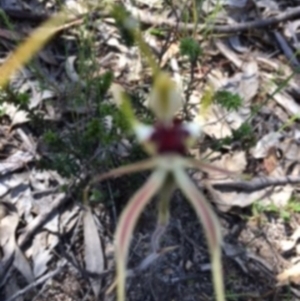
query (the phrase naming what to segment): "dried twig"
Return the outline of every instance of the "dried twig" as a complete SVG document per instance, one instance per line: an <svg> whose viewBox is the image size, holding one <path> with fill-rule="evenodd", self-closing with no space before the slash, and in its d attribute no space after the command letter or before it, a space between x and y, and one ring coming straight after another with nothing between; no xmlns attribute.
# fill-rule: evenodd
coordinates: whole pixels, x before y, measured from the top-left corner
<svg viewBox="0 0 300 301"><path fill-rule="evenodd" d="M274 36L278 43L282 51L293 68L299 68L300 64L292 48L291 48L283 35L277 31L274 31Z"/></svg>
<svg viewBox="0 0 300 301"><path fill-rule="evenodd" d="M234 33L242 31L245 31L256 28L263 28L275 25L281 22L289 20L300 17L300 6L294 8L290 11L281 13L276 16L261 20L257 20L241 23L230 25L198 25L197 28L198 31L208 30L215 33ZM191 23L178 22L174 20L167 19L164 17L159 16L150 14L136 8L128 7L132 15L137 18L143 23L151 25L161 26L165 25L171 27L177 26L178 29L182 30L186 30L193 31L195 28L195 24Z"/></svg>
<svg viewBox="0 0 300 301"><path fill-rule="evenodd" d="M287 12L280 13L276 16L264 19L229 25L205 25L197 24L196 29L199 31L208 30L214 33L234 33L243 31L247 31L253 29L263 28L275 25L279 23L300 17L300 5ZM160 26L176 27L180 30L194 31L195 29L195 24L193 23L178 22L177 20L172 19L168 19L164 17L158 15L154 15L134 7L127 7L127 8L135 18L139 19L142 23L151 25ZM51 17L51 14L38 14L14 10L15 9L4 9L4 12L9 16L13 18L17 18L25 20L30 20L39 22L44 21L50 17ZM97 12L93 11L93 14L99 17L109 17L109 13L105 11L101 11ZM83 14L78 16L77 15L77 20L82 17L87 14Z"/></svg>
<svg viewBox="0 0 300 301"><path fill-rule="evenodd" d="M38 215L26 228L24 233L19 237L18 242L20 248L24 248L24 247L29 241L37 231L38 231L52 218L54 214L56 214L58 210L67 200L68 199L65 193L60 193L52 203L48 211L45 212Z"/></svg>
<svg viewBox="0 0 300 301"><path fill-rule="evenodd" d="M20 290L13 295L5 301L11 301L15 300L19 297L23 295L37 286L52 278L58 274L60 273L63 268L67 263L66 259L65 261L64 259L60 264L55 270L48 273L32 283L31 283L24 288Z"/></svg>
<svg viewBox="0 0 300 301"><path fill-rule="evenodd" d="M300 176L288 176L284 177L275 178L271 177L258 177L248 181L225 182L223 183L213 184L213 188L224 191L235 191L246 192L250 193L259 190L264 189L271 186L283 186L289 184L300 184Z"/></svg>

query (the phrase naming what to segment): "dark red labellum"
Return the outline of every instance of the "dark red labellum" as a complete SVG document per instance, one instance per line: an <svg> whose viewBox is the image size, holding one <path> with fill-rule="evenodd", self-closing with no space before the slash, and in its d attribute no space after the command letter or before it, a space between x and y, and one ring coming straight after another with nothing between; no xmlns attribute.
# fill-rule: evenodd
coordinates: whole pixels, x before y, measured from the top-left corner
<svg viewBox="0 0 300 301"><path fill-rule="evenodd" d="M183 155L187 154L186 153L186 140L190 135L188 131L184 128L182 120L174 119L171 125L167 125L161 122L157 122L154 126L154 131L149 140L155 144L157 149L156 149L159 154L166 153L175 153Z"/></svg>

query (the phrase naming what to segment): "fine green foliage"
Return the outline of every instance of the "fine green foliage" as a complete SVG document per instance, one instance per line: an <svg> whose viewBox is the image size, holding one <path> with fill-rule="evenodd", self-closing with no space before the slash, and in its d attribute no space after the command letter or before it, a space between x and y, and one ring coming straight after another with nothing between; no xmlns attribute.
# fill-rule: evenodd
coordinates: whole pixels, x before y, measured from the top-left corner
<svg viewBox="0 0 300 301"><path fill-rule="evenodd" d="M132 28L136 26L136 22L131 16L128 11L127 12L123 5L116 5L112 7L111 14L114 19L115 19L116 25L120 33L122 38L126 45L130 47L134 45L135 41L134 32L133 34ZM124 26L124 22L127 22L126 26Z"/></svg>
<svg viewBox="0 0 300 301"><path fill-rule="evenodd" d="M232 135L224 137L224 138L214 141L212 148L216 151L220 151L224 146L228 146L231 145L236 142L237 143L242 146L244 150L248 149L254 146L256 142L256 137L252 126L248 122L244 122L240 127L235 130L232 131Z"/></svg>
<svg viewBox="0 0 300 301"><path fill-rule="evenodd" d="M241 107L242 103L242 98L237 94L232 93L228 91L226 91L220 90L222 91L217 91L215 95L215 101L229 111L235 111L239 109Z"/></svg>
<svg viewBox="0 0 300 301"><path fill-rule="evenodd" d="M187 56L192 63L193 63L197 60L199 56L201 56L203 52L198 42L194 39L190 37L186 37L180 40L180 54L183 55Z"/></svg>
<svg viewBox="0 0 300 301"><path fill-rule="evenodd" d="M289 222L292 215L293 214L298 213L299 215L300 211L300 206L299 201L296 197L292 197L284 207L279 207L274 204L263 205L260 201L254 202L252 206L252 216L260 216L263 214L268 214L281 218L284 222Z"/></svg>

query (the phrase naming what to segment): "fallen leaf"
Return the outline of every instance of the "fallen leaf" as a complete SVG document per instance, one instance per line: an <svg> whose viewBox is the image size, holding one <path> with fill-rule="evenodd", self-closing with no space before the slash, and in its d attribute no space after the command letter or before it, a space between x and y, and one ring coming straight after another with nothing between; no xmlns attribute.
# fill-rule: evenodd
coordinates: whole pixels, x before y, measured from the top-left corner
<svg viewBox="0 0 300 301"><path fill-rule="evenodd" d="M277 278L278 284L276 285L281 286L286 285L290 283L291 282L295 284L299 284L300 282L300 262L297 263L291 267L283 271L282 273L278 274L276 278Z"/></svg>
<svg viewBox="0 0 300 301"><path fill-rule="evenodd" d="M77 57L75 56L70 56L66 59L65 66L65 70L68 77L72 82L76 83L81 82L80 77L77 72L75 67L75 63L77 59Z"/></svg>
<svg viewBox="0 0 300 301"><path fill-rule="evenodd" d="M32 161L34 157L32 153L20 150L18 150L10 156L4 160L0 161L0 175L4 175L8 173L16 170L23 167L27 164Z"/></svg>
<svg viewBox="0 0 300 301"><path fill-rule="evenodd" d="M16 242L15 234L19 221L19 217L16 208L12 205L8 203L6 207L7 207L9 214L0 220L0 244L2 248L4 255L4 261L14 255L14 260L13 264L15 268L19 270L19 271L24 277L28 283L31 283L34 279L33 273L28 261L22 252L19 248Z"/></svg>
<svg viewBox="0 0 300 301"><path fill-rule="evenodd" d="M232 192L221 192L215 189L208 185L207 187L212 196L212 199L220 211L227 212L233 207L237 207L244 208L249 206L266 195L267 191L266 189L253 192L254 193Z"/></svg>
<svg viewBox="0 0 300 301"><path fill-rule="evenodd" d="M277 132L270 132L258 141L256 145L251 151L252 156L257 159L264 158L267 156L270 149L277 146L279 144L281 136L283 135Z"/></svg>
<svg viewBox="0 0 300 301"><path fill-rule="evenodd" d="M300 114L300 107L298 103L288 94L284 91L277 92L273 96L274 92L278 89L278 85L274 84L270 75L269 76L268 74L269 79L267 80L263 77L263 82L262 84L266 87L268 95L272 95L275 100L282 108L288 112L291 116ZM264 77L268 75L263 74L265 75ZM286 121L285 119L284 122Z"/></svg>
<svg viewBox="0 0 300 301"><path fill-rule="evenodd" d="M287 252L293 249L295 246L297 242L300 238L300 227L297 227L293 234L291 236L289 240L284 240L280 242L280 247L283 252Z"/></svg>
<svg viewBox="0 0 300 301"><path fill-rule="evenodd" d="M234 172L238 174L243 172L246 167L247 164L246 155L244 151L235 151L237 152L229 153L222 155L220 159L212 159L210 160L210 164L217 167ZM228 178L228 176L216 170L211 169L207 169L206 172L208 174L208 178L211 184L212 183L216 183L220 181L220 180L224 180L224 177Z"/></svg>
<svg viewBox="0 0 300 301"><path fill-rule="evenodd" d="M48 263L52 257L51 253L50 255L50 250L48 250L42 249L41 251L34 255L33 262L34 262L33 266L33 270L35 278L37 278L44 274L46 272Z"/></svg>
<svg viewBox="0 0 300 301"><path fill-rule="evenodd" d="M44 274L47 269L47 265L50 260L52 257L51 251L48 247L48 233L45 231L39 233L34 237L32 245L30 249L27 253L28 256L31 252L31 255L33 263L33 270L35 278L37 278L43 274Z"/></svg>
<svg viewBox="0 0 300 301"><path fill-rule="evenodd" d="M266 171L268 175L274 171L278 164L277 153L276 149L275 147L271 147L268 151L267 155L263 160L263 164Z"/></svg>
<svg viewBox="0 0 300 301"><path fill-rule="evenodd" d="M16 275L12 274L10 277L8 282L5 286L5 300L9 300L16 292L20 290L20 288L17 283ZM19 301L23 301L24 299L22 295L21 295L17 298L13 300Z"/></svg>
<svg viewBox="0 0 300 301"><path fill-rule="evenodd" d="M83 215L83 220L84 242L85 265L87 271L100 274L104 269L104 257L102 244L100 239L96 225L94 221L93 215L90 208L85 207L85 211ZM90 279L94 294L98 298L100 291L102 283L100 279L94 279Z"/></svg>
<svg viewBox="0 0 300 301"><path fill-rule="evenodd" d="M0 107L3 111L11 120L11 126L24 123L28 121L29 121L28 114L26 111L19 109L19 107L13 104L4 102L5 103L2 103Z"/></svg>
<svg viewBox="0 0 300 301"><path fill-rule="evenodd" d="M256 61L252 60L252 61L246 63L242 65L242 74L241 79L238 90L238 94L240 95L243 100L243 105L248 105L252 104L250 102L257 93L258 92L259 84L259 78L258 65Z"/></svg>

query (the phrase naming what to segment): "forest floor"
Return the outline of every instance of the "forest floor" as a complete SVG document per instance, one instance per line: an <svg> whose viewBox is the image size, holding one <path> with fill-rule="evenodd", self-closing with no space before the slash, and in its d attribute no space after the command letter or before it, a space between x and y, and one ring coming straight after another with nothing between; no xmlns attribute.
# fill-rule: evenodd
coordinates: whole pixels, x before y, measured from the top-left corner
<svg viewBox="0 0 300 301"><path fill-rule="evenodd" d="M129 46L109 13L103 8L104 4L77 0L53 1L2 1L0 8L0 57L1 63L30 32L64 5L73 17L63 26L57 29L57 34L32 60L11 78L8 86L0 95L0 301L43 301L116 300L115 291L110 289L115 277L114 234L120 213L132 195L147 180L148 173L129 175L95 184L87 205L83 199L83 190L91 178L113 168L145 158L145 154L130 134L112 96L111 85L122 87L130 96L137 116L144 122L152 122L153 118L147 107L147 99L151 86L151 71L136 45ZM300 13L299 1L259 0L225 0L181 1L143 0L132 1L119 0L134 17L139 20L144 39L151 48L161 68L169 72L183 87L184 108L181 114L185 120L205 121L201 137L189 153L198 159L208 160L217 166L246 175L239 181L217 176L214 172L190 172L191 177L212 203L222 225L223 245L223 266L227 301L252 301L256 300L285 301L300 300L300 99L299 23ZM179 301L214 300L212 287L210 258L201 225L186 199L176 190L171 205L171 221L162 240L163 247L171 247L145 270L127 279L127 301ZM134 269L149 253L151 236L157 220L155 202L150 202L140 218L131 243L128 266ZM208 87L220 94L202 117L200 109ZM190 54L197 51L197 56L193 61Z"/></svg>

